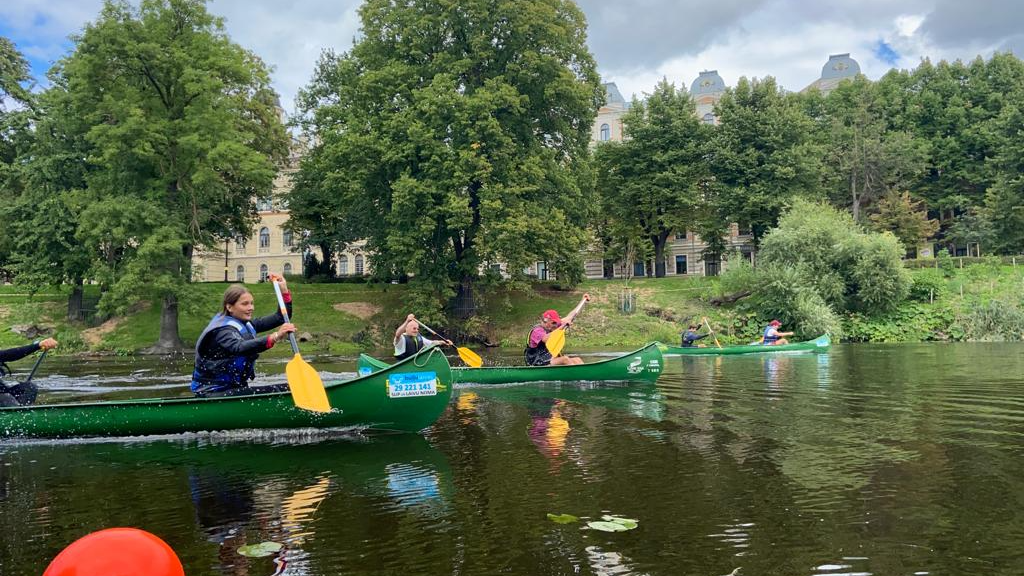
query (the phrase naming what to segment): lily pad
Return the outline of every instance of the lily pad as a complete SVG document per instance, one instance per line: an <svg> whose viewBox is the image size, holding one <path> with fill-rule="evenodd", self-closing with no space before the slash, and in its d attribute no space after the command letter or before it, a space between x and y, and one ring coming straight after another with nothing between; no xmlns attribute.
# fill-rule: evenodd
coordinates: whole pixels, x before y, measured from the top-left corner
<svg viewBox="0 0 1024 576"><path fill-rule="evenodd" d="M635 529L638 525L638 520L625 518L615 516L603 515L602 520L609 522L620 524L627 529Z"/></svg>
<svg viewBox="0 0 1024 576"><path fill-rule="evenodd" d="M592 529L607 532L619 532L626 531L630 529L622 524L616 522L598 521L592 521L587 523L587 526Z"/></svg>
<svg viewBox="0 0 1024 576"><path fill-rule="evenodd" d="M555 523L564 524L574 523L579 521L578 517L568 514L557 514L548 513L547 518Z"/></svg>
<svg viewBox="0 0 1024 576"><path fill-rule="evenodd" d="M243 556L256 558L270 556L276 554L281 551L283 545L276 542L268 541L257 544L243 546L238 549L238 553Z"/></svg>

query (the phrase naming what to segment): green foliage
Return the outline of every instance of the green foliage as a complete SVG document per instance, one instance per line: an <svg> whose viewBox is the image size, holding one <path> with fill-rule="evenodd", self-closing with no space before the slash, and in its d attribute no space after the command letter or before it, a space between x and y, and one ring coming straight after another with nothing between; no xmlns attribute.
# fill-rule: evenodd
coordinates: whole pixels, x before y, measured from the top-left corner
<svg viewBox="0 0 1024 576"><path fill-rule="evenodd" d="M504 261L515 276L534 261L556 262L559 272L569 274L587 237L584 230L595 204L590 198L594 179L586 161L591 124L604 97L593 59L586 47L584 17L574 3L563 0L473 0L406 3L372 0L361 5L361 37L347 54L323 53L310 84L300 94L300 123L317 143L303 161L289 200L294 227L310 232L309 241L337 248L361 238L367 239L375 273L383 277L414 276L421 289L429 289L437 303L461 294L461 313L473 313L471 294L482 264Z"/></svg>
<svg viewBox="0 0 1024 576"><path fill-rule="evenodd" d="M269 70L255 55L229 41L221 20L207 13L203 0L143 0L137 9L125 3L108 1L95 22L88 24L77 40L75 52L56 65L54 83L62 91L68 117L81 119L78 137L86 142L84 188L77 196L81 209L76 237L93 250L92 275L111 288L100 303L104 310L120 310L141 298L160 298L168 310L175 310L184 285L190 280L192 251L248 231L256 217L255 200L271 191L276 161L284 158L288 140L276 110L276 96L269 86ZM178 345L175 315L160 317L175 324L165 326L163 346Z"/></svg>
<svg viewBox="0 0 1024 576"><path fill-rule="evenodd" d="M912 199L908 192L898 193L890 191L879 201L875 212L869 216L871 228L880 232L890 232L900 240L906 248L914 248L935 235L939 228L939 222L933 219L929 219L923 201Z"/></svg>
<svg viewBox="0 0 1024 576"><path fill-rule="evenodd" d="M856 342L915 342L935 340L962 340L965 336L964 331L956 322L955 310L947 304L928 306L922 303L906 302L896 309L885 313L871 316L855 313L848 315L844 320L845 335L848 340Z"/></svg>
<svg viewBox="0 0 1024 576"><path fill-rule="evenodd" d="M944 248L939 250L936 256L936 260L938 261L938 265L944 276L948 278L953 276L955 273L956 265L952 257L947 249Z"/></svg>
<svg viewBox="0 0 1024 576"><path fill-rule="evenodd" d="M1019 305L1010 302L998 300L993 300L986 303L973 303L960 320L967 339L977 341L1019 341L1024 340L1024 312Z"/></svg>
<svg viewBox="0 0 1024 576"><path fill-rule="evenodd" d="M912 276L912 285L908 296L912 300L922 302L929 302L935 299L940 299L946 292L947 286L945 277L941 270L931 268L927 268L915 272Z"/></svg>
<svg viewBox="0 0 1024 576"><path fill-rule="evenodd" d="M666 276L664 249L672 232L692 229L696 214L705 204L700 189L710 178L710 167L705 160L712 128L701 123L696 117L695 106L687 91L663 80L644 101L636 101L623 118L626 141L602 143L595 154L599 188L602 192L602 205L610 232L616 242L622 244L636 238L642 238L650 242L656 265L655 276Z"/></svg>

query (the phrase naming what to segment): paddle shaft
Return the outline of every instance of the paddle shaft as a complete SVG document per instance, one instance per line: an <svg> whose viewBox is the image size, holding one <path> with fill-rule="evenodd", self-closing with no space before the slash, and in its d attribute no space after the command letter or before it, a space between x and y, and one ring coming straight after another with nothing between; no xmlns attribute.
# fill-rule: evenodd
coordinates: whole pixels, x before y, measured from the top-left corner
<svg viewBox="0 0 1024 576"><path fill-rule="evenodd" d="M275 280L273 283L277 299L279 304L280 312L284 319L284 323L289 323L290 321L285 303L280 288L278 281ZM293 353L297 355L299 354L299 349L293 332L288 333L289 340Z"/></svg>
<svg viewBox="0 0 1024 576"><path fill-rule="evenodd" d="M446 341L450 341L449 340L435 331L420 320L416 319L415 321L419 323L419 325L425 328L434 335Z"/></svg>
<svg viewBox="0 0 1024 576"><path fill-rule="evenodd" d="M39 366L45 357L48 351L44 349L39 357L35 363L27 379L21 384L26 384L30 383Z"/></svg>
<svg viewBox="0 0 1024 576"><path fill-rule="evenodd" d="M716 346L720 349L722 348L716 336L707 319L708 318L704 318L704 322L705 324L708 328L715 342Z"/></svg>

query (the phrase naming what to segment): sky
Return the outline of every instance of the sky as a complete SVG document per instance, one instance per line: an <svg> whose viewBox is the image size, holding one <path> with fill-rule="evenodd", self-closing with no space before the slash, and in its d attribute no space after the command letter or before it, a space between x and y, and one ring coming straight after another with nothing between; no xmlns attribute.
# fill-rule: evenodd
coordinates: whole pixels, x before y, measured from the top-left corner
<svg viewBox="0 0 1024 576"><path fill-rule="evenodd" d="M615 82L626 97L648 93L661 78L688 88L701 70L717 70L728 86L741 77L774 76L786 90L800 90L818 78L829 54L850 53L868 77L876 80L891 68L913 68L926 56L934 61L988 57L995 51L1011 51L1024 58L1024 2L1017 0L862 0L842 2L822 0L577 0L588 19L588 42L604 81ZM226 20L225 26L232 39L260 56L273 67L272 80L286 111L293 111L296 92L309 81L318 55L327 47L342 52L350 48L359 31L358 0L298 0L286 8L272 0L210 0L209 9ZM10 37L31 62L33 74L41 79L51 64L73 48L69 37L98 16L102 0L3 0L0 4L0 35Z"/></svg>

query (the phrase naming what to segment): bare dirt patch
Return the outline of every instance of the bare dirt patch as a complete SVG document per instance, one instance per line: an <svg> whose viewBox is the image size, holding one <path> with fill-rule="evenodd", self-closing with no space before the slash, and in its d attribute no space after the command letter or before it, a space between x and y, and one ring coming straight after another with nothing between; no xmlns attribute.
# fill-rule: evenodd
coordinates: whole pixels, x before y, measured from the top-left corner
<svg viewBox="0 0 1024 576"><path fill-rule="evenodd" d="M348 302L346 303L336 303L332 306L335 310L353 315L363 320L367 320L381 312L383 308L374 304L366 302Z"/></svg>
<svg viewBox="0 0 1024 576"><path fill-rule="evenodd" d="M97 347L102 341L104 336L114 331L125 318L123 317L117 317L103 322L100 326L83 330L81 333L82 340L91 348Z"/></svg>

